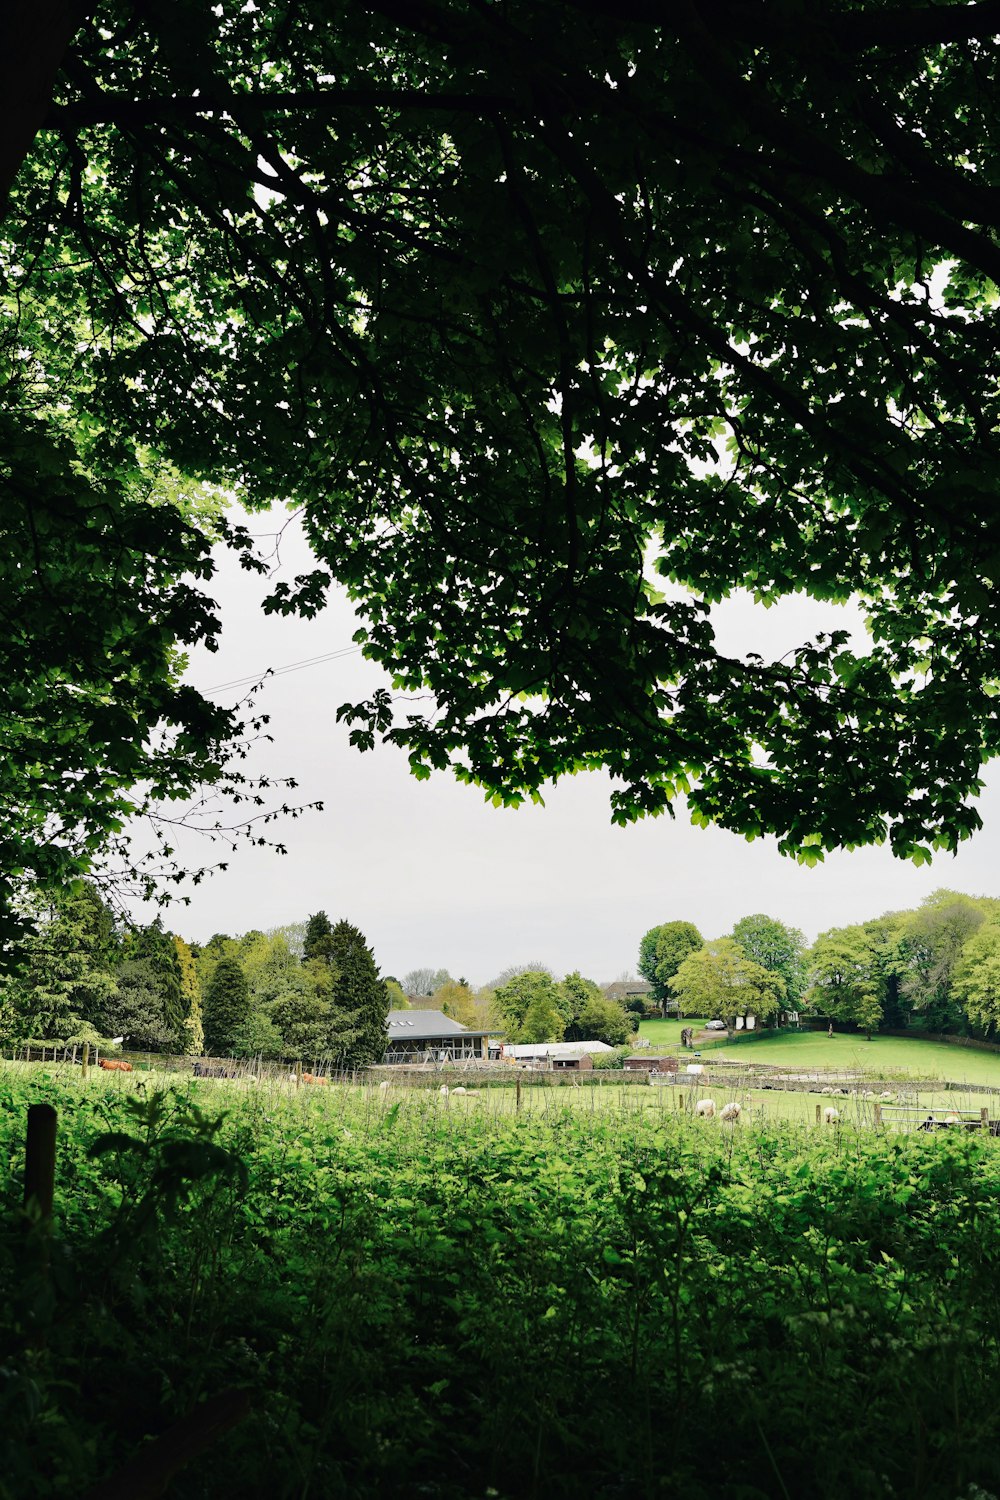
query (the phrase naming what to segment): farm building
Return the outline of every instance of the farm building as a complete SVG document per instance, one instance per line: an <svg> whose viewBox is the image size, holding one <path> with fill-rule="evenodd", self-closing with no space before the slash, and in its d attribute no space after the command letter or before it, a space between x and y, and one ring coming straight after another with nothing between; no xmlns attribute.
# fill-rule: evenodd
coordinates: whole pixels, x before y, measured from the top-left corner
<svg viewBox="0 0 1000 1500"><path fill-rule="evenodd" d="M437 1009L390 1011L388 1018L388 1044L383 1062L388 1063L438 1063L470 1061L486 1056L487 1033L470 1030Z"/></svg>
<svg viewBox="0 0 1000 1500"><path fill-rule="evenodd" d="M580 1060L585 1057L589 1060L582 1067L593 1066L593 1056L611 1053L614 1049L607 1044L597 1041L561 1042L548 1042L532 1044L509 1044L490 1039L490 1055L503 1061L512 1062L525 1066L557 1068L566 1066L567 1060L574 1059L574 1066L580 1067Z"/></svg>
<svg viewBox="0 0 1000 1500"><path fill-rule="evenodd" d="M553 1070L564 1071L581 1071L592 1070L594 1065L592 1057L587 1053L577 1053L552 1059L551 1065Z"/></svg>
<svg viewBox="0 0 1000 1500"><path fill-rule="evenodd" d="M650 1072L654 1071L676 1073L678 1069L678 1061L675 1055L659 1055L645 1054L626 1057L623 1062L624 1070L632 1072Z"/></svg>

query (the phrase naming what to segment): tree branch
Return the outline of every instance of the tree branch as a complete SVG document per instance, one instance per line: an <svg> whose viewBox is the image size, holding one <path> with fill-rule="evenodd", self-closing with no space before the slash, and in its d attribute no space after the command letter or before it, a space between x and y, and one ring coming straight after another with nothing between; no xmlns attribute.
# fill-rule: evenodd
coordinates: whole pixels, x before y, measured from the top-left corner
<svg viewBox="0 0 1000 1500"><path fill-rule="evenodd" d="M220 114L237 118L251 110L282 112L305 111L332 115L355 109L388 109L474 113L481 115L522 113L520 108L512 98L497 94L459 93L402 88L398 89L342 89L264 92L214 92L185 97L165 95L141 100L107 93L86 101L49 107L42 128L64 130L100 124L131 126Z"/></svg>

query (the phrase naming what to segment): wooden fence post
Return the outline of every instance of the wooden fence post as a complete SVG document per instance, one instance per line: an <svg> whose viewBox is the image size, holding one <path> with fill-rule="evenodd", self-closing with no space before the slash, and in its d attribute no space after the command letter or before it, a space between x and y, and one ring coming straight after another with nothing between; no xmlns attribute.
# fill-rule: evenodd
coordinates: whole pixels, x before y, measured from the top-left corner
<svg viewBox="0 0 1000 1500"><path fill-rule="evenodd" d="M876 1103L873 1110L874 1118L874 1123L876 1128L881 1128L882 1124L882 1109L880 1103Z"/></svg>
<svg viewBox="0 0 1000 1500"><path fill-rule="evenodd" d="M980 1112L980 1121L983 1131L988 1130L988 1120L989 1114L988 1107L981 1107Z"/></svg>
<svg viewBox="0 0 1000 1500"><path fill-rule="evenodd" d="M815 1107L815 1122L817 1126L821 1123L821 1109L822 1107L818 1102Z"/></svg>
<svg viewBox="0 0 1000 1500"><path fill-rule="evenodd" d="M82 1076L83 1080L87 1080L89 1069L90 1047L90 1043L85 1041L83 1045L82 1060Z"/></svg>
<svg viewBox="0 0 1000 1500"><path fill-rule="evenodd" d="M28 1107L24 1186L24 1205L27 1209L34 1200L40 1219L47 1220L51 1217L54 1197L55 1153L57 1118L56 1110L50 1104L40 1103Z"/></svg>
<svg viewBox="0 0 1000 1500"><path fill-rule="evenodd" d="M519 1112L521 1108L521 1099L522 1085L519 1075L516 1079L516 1112Z"/></svg>
<svg viewBox="0 0 1000 1500"><path fill-rule="evenodd" d="M296 1087L300 1087L302 1083L303 1065L301 1059L296 1064Z"/></svg>

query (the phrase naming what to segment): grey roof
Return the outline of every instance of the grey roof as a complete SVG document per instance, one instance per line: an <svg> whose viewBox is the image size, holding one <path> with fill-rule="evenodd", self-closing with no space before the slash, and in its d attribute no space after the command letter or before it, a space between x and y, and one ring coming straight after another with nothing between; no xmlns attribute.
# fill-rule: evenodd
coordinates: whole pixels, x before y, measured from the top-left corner
<svg viewBox="0 0 1000 1500"><path fill-rule="evenodd" d="M483 1036L485 1032L473 1032L439 1010L432 1009L424 1010L390 1010L388 1017L388 1034L390 1042L397 1040L426 1040L443 1038Z"/></svg>

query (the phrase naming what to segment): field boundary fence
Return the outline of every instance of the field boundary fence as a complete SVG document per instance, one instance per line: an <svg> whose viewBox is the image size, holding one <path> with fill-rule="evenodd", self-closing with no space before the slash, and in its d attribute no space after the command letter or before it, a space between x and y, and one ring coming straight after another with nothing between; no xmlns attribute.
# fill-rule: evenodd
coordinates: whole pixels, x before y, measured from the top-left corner
<svg viewBox="0 0 1000 1500"><path fill-rule="evenodd" d="M876 1128L892 1127L905 1130L920 1130L933 1131L955 1129L984 1131L994 1135L1000 1132L1000 1120L991 1120L988 1107L949 1109L943 1114L914 1104L889 1104L876 1102L873 1109L874 1124Z"/></svg>

